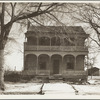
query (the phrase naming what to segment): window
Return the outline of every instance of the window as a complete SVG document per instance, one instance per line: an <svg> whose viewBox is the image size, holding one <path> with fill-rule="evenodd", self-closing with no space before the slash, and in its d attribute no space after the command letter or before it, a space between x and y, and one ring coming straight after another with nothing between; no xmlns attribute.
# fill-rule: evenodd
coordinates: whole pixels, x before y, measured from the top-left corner
<svg viewBox="0 0 100 100"><path fill-rule="evenodd" d="M74 64L70 62L67 62L67 69L74 69Z"/></svg>
<svg viewBox="0 0 100 100"><path fill-rule="evenodd" d="M71 46L74 46L75 44L75 38L70 38L71 42Z"/></svg>
<svg viewBox="0 0 100 100"><path fill-rule="evenodd" d="M60 46L60 38L58 37L54 37L52 38L51 39L51 45L54 46Z"/></svg>
<svg viewBox="0 0 100 100"><path fill-rule="evenodd" d="M41 62L40 65L40 70L45 70L46 68L46 62Z"/></svg>
<svg viewBox="0 0 100 100"><path fill-rule="evenodd" d="M65 46L69 46L70 44L70 43L65 37L64 40Z"/></svg>
<svg viewBox="0 0 100 100"><path fill-rule="evenodd" d="M66 70L69 69L71 70L74 69L75 60L73 56L71 55L67 55L66 58L67 56L66 63Z"/></svg>
<svg viewBox="0 0 100 100"><path fill-rule="evenodd" d="M69 40L65 38L64 39L65 46L74 46L75 44L75 38L71 37L73 38L70 38Z"/></svg>
<svg viewBox="0 0 100 100"><path fill-rule="evenodd" d="M80 37L79 37L77 41L77 45L80 46L84 46L84 38Z"/></svg>
<svg viewBox="0 0 100 100"><path fill-rule="evenodd" d="M37 45L37 38L33 37L28 37L27 40L29 45Z"/></svg>
<svg viewBox="0 0 100 100"><path fill-rule="evenodd" d="M39 38L39 45L41 45L45 46L50 45L50 39L47 37L43 37Z"/></svg>
<svg viewBox="0 0 100 100"><path fill-rule="evenodd" d="M27 67L27 69L34 69L35 67L35 62L34 62L36 58L36 56L32 54L30 54L26 56L25 63L25 67Z"/></svg>

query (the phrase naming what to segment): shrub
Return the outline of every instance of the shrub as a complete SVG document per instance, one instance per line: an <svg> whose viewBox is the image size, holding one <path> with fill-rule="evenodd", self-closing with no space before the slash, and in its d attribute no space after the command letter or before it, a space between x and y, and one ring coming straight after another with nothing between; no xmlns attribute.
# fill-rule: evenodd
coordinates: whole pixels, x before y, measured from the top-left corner
<svg viewBox="0 0 100 100"><path fill-rule="evenodd" d="M20 78L20 73L19 72L11 71L7 71L9 72L5 72L4 79L4 81L17 82L19 82L21 77Z"/></svg>

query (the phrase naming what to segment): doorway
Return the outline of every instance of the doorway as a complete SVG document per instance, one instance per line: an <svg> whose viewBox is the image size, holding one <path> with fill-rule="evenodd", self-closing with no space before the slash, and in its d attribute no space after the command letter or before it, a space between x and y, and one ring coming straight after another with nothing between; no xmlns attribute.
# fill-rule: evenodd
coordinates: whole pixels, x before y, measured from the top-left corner
<svg viewBox="0 0 100 100"><path fill-rule="evenodd" d="M59 59L57 59L53 61L53 74L59 74L59 66L60 62Z"/></svg>

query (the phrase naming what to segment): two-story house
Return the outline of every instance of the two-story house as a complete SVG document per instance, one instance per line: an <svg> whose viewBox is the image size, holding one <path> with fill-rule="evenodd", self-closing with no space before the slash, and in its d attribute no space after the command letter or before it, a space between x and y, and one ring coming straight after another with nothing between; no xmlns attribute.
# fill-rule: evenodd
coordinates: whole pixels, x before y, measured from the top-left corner
<svg viewBox="0 0 100 100"><path fill-rule="evenodd" d="M67 76L68 74L72 75L77 74L84 74L84 64L85 56L87 55L88 51L88 49L84 46L85 40L88 36L85 32L81 26L30 26L25 34L26 38L26 42L24 42L24 71L23 69L24 74L35 75L50 75L50 76L58 74L63 76Z"/></svg>

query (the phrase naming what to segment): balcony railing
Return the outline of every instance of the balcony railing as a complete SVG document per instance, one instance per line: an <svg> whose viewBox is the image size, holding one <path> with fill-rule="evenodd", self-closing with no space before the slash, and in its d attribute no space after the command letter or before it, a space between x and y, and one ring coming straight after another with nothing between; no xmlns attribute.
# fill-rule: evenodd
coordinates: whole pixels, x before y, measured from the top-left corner
<svg viewBox="0 0 100 100"><path fill-rule="evenodd" d="M88 49L83 46L39 46L27 45L25 42L24 46L24 50L32 50L37 51L35 50L40 51L45 51L43 50L48 51L88 51Z"/></svg>

